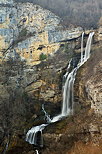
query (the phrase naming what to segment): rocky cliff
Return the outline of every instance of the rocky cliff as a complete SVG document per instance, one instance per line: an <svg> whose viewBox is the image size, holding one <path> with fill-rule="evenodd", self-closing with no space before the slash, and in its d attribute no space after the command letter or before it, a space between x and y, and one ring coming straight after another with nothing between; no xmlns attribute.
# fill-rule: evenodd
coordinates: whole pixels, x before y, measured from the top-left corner
<svg viewBox="0 0 102 154"><path fill-rule="evenodd" d="M1 54L2 56L2 52L4 49L4 54L6 51L5 59L10 58L8 57L16 58L15 52L16 52L21 56L22 60L26 60L28 64L37 64L41 61L40 55L43 53L47 56L55 52L59 49L61 43L59 42L64 42L71 39L79 37L81 35L82 29L78 28L70 30L63 30L63 28L60 23L61 19L57 16L49 11L44 9L37 5L33 5L32 3L16 3L5 1L4 5L1 1L0 9L1 13L0 20L0 38L1 42L0 46Z"/></svg>
<svg viewBox="0 0 102 154"><path fill-rule="evenodd" d="M25 142L25 137L27 130L33 126L45 122L44 115L41 108L42 104L45 104L45 108L50 115L53 116L60 113L62 98L62 79L67 67L69 61L72 57L72 67L74 67L78 61L80 56L80 47L82 28L67 29L66 31L60 23L61 19L49 11L42 8L40 6L29 3L21 4L23 3L15 3L12 1L5 0L0 2L0 61L0 126L0 152L3 153L14 154L18 153L25 154L29 154L34 153L34 147ZM62 121L48 127L44 132L44 148L42 149L42 153L60 153L79 153L84 154L87 148L91 149L95 149L95 153L101 153L101 133L102 127L100 122L102 113L101 108L102 108L101 81L101 69L102 65L101 54L101 36L96 32L96 33L92 50L92 55L88 62L79 70L76 78L75 89L75 115L69 117ZM89 152L93 154L93 150ZM84 44L86 44L85 40Z"/></svg>

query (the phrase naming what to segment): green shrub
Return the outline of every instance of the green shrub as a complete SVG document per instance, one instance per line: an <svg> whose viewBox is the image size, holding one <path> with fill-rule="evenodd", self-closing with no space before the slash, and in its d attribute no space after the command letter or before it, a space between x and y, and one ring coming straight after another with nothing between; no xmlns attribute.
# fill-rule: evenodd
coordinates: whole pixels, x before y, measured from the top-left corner
<svg viewBox="0 0 102 154"><path fill-rule="evenodd" d="M19 34L20 39L22 37L27 36L27 29L25 27L24 30L23 28Z"/></svg>
<svg viewBox="0 0 102 154"><path fill-rule="evenodd" d="M46 59L47 57L47 55L43 53L41 53L39 57L40 62L41 61Z"/></svg>

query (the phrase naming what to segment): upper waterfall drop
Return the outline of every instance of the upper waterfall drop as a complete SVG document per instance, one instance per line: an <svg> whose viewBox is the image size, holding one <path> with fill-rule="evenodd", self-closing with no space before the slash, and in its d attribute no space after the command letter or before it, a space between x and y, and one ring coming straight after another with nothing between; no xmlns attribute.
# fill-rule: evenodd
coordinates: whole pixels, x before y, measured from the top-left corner
<svg viewBox="0 0 102 154"><path fill-rule="evenodd" d="M94 33L93 31L92 33L90 33L88 38L85 50L84 58L83 63L84 63L88 60L90 56L91 46L92 40Z"/></svg>
<svg viewBox="0 0 102 154"><path fill-rule="evenodd" d="M42 106L42 109L45 114L45 116L47 119L49 124L43 124L32 128L27 132L26 137L26 141L30 143L31 144L37 145L38 144L37 139L37 134L39 131L42 135L42 130L51 123L57 122L58 121L62 118L67 116L71 114L73 114L74 102L74 83L76 74L78 69L89 59L90 55L92 39L94 34L94 32L92 32L91 34L90 32L86 45L85 52L84 54L83 47L84 33L82 33L81 51L81 57L79 62L75 68L73 68L71 72L69 72L71 65L71 60L69 63L66 74L64 75L65 81L65 83L63 87L63 100L61 112L60 114L56 116L51 119L50 118L48 114L46 112L44 108L44 106ZM41 146L40 144L39 146ZM42 143L42 140L41 141Z"/></svg>
<svg viewBox="0 0 102 154"><path fill-rule="evenodd" d="M84 31L82 34L81 49L81 59L76 67L75 67L69 74L67 69L67 75L68 73L64 87L63 98L62 112L61 114L62 116L66 116L70 114L73 114L74 96L73 98L74 89L73 86L74 88L74 83L76 74L78 69L89 59L90 55L91 48L92 38L94 34L94 32L90 33L88 38L85 50L85 55L83 49ZM70 64L70 62L68 67L69 69Z"/></svg>
<svg viewBox="0 0 102 154"><path fill-rule="evenodd" d="M84 52L83 54L84 51L83 48L84 36L84 31L82 34L81 47L81 64L83 61L84 56L83 58L84 54L83 56Z"/></svg>

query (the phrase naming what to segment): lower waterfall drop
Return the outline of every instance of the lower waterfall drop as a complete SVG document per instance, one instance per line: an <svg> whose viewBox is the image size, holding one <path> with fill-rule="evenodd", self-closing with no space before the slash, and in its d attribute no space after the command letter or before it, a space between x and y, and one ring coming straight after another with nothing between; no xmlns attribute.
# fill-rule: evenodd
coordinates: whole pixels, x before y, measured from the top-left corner
<svg viewBox="0 0 102 154"><path fill-rule="evenodd" d="M39 151L38 150L34 150L36 151L36 154L39 154Z"/></svg>
<svg viewBox="0 0 102 154"><path fill-rule="evenodd" d="M42 134L42 130L49 124L43 124L35 127L33 127L27 132L26 137L26 141L30 143L31 144L33 144L37 146L43 147L43 143Z"/></svg>
<svg viewBox="0 0 102 154"><path fill-rule="evenodd" d="M47 117L48 123L33 127L27 132L26 137L26 141L30 143L30 144L34 144L34 145L39 147L43 147L43 143L42 134L43 129L51 123L57 122L58 121L64 117L68 116L69 115L73 114L74 98L73 94L74 92L73 88L74 86L75 77L78 69L89 59L90 55L91 46L92 40L94 33L95 32L91 32L89 35L86 46L85 50L85 54L83 51L83 43L84 33L82 33L81 51L81 58L79 62L75 68L74 67L70 73L69 70L69 69L71 65L71 60L68 66L66 74L64 76L66 80L63 88L63 101L62 105L61 114L60 114L56 116L51 119L50 118L48 114L46 112L44 108L44 106L42 106L43 112L44 112L46 117ZM38 153L38 150L37 151Z"/></svg>

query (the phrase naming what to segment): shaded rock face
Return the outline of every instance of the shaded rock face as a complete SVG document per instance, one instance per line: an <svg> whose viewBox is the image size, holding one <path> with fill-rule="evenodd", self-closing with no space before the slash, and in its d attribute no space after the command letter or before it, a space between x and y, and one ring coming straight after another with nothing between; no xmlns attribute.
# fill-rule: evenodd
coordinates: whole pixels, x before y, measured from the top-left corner
<svg viewBox="0 0 102 154"><path fill-rule="evenodd" d="M82 106L83 105L88 102L89 102L91 106L91 110L92 108L96 114L97 115L102 115L102 94L101 90L102 90L101 78L102 72L101 73L102 67L102 61L101 57L102 57L101 47L97 48L99 49L93 49L93 52L91 57L89 61L84 65L86 65L85 69L84 67L79 70L79 75L76 76L79 77L75 80L80 80L79 85L78 83L77 88L80 90L75 93L81 98L80 102L84 101L83 102Z"/></svg>

